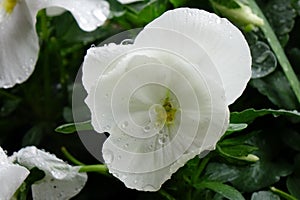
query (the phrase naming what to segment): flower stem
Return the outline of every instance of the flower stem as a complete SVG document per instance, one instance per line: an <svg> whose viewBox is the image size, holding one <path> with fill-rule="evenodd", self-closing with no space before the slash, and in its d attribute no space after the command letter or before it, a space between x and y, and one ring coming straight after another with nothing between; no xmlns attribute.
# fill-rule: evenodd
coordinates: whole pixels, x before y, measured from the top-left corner
<svg viewBox="0 0 300 200"><path fill-rule="evenodd" d="M98 164L94 165L89 165L81 166L80 170L78 171L81 172L96 172L107 176L109 175L108 172L108 167L107 169L106 165L102 164Z"/></svg>
<svg viewBox="0 0 300 200"><path fill-rule="evenodd" d="M159 192L159 194L163 196L164 197L166 197L166 199L171 200L176 200L176 199L164 190L162 189L160 189Z"/></svg>
<svg viewBox="0 0 300 200"><path fill-rule="evenodd" d="M20 100L21 98L17 96L5 91L4 89L0 89L0 95L3 96L4 96L13 100Z"/></svg>
<svg viewBox="0 0 300 200"><path fill-rule="evenodd" d="M260 26L260 27L268 41L278 60L291 86L297 98L299 103L300 103L300 83L294 71L285 54L283 49L274 32L268 21L259 7L256 3L255 0L249 0L249 5L254 12L256 12L257 15L263 19L264 23L264 25Z"/></svg>
<svg viewBox="0 0 300 200"><path fill-rule="evenodd" d="M76 159L74 156L69 153L65 147L61 147L61 150L65 157L69 160L76 165L84 166L85 164Z"/></svg>
<svg viewBox="0 0 300 200"><path fill-rule="evenodd" d="M278 189L274 187L270 187L270 190L275 193L282 197L283 198L287 200L296 200L298 199L289 194Z"/></svg>

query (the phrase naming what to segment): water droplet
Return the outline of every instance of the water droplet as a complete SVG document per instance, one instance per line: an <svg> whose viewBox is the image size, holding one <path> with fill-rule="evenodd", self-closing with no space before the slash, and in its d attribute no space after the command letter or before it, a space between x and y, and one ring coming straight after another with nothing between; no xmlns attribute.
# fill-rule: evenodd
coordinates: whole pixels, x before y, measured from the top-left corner
<svg viewBox="0 0 300 200"><path fill-rule="evenodd" d="M107 125L104 127L104 131L109 131L111 129L110 125Z"/></svg>
<svg viewBox="0 0 300 200"><path fill-rule="evenodd" d="M8 83L4 83L2 87L5 89L9 88L9 87L12 85Z"/></svg>
<svg viewBox="0 0 300 200"><path fill-rule="evenodd" d="M29 60L29 64L34 64L34 58L30 58Z"/></svg>
<svg viewBox="0 0 300 200"><path fill-rule="evenodd" d="M17 77L16 82L17 83L22 83L23 81L22 82L22 77Z"/></svg>
<svg viewBox="0 0 300 200"><path fill-rule="evenodd" d="M149 132L151 128L148 124L147 126L146 126L142 129L146 132Z"/></svg>
<svg viewBox="0 0 300 200"><path fill-rule="evenodd" d="M161 129L159 132L159 134L164 134L165 133L164 129Z"/></svg>
<svg viewBox="0 0 300 200"><path fill-rule="evenodd" d="M153 149L153 145L151 145L153 144L149 145L149 149L152 150Z"/></svg>
<svg viewBox="0 0 300 200"><path fill-rule="evenodd" d="M126 45L135 43L134 42L134 40L132 39L126 39L122 41L121 44L122 45Z"/></svg>
<svg viewBox="0 0 300 200"><path fill-rule="evenodd" d="M164 144L166 141L167 140L163 137L158 139L159 144Z"/></svg>
<svg viewBox="0 0 300 200"><path fill-rule="evenodd" d="M108 98L109 94L107 93L106 92L105 97Z"/></svg>
<svg viewBox="0 0 300 200"><path fill-rule="evenodd" d="M155 187L149 184L147 186L146 184L143 188L143 190L148 191L154 191L157 189L153 188Z"/></svg>
<svg viewBox="0 0 300 200"><path fill-rule="evenodd" d="M220 18L216 18L216 23L219 24L221 23L221 19Z"/></svg>
<svg viewBox="0 0 300 200"><path fill-rule="evenodd" d="M91 48L95 48L96 46L97 45L93 44L92 43Z"/></svg>
<svg viewBox="0 0 300 200"><path fill-rule="evenodd" d="M127 143L123 146L126 148L130 147L129 146L129 144Z"/></svg>
<svg viewBox="0 0 300 200"><path fill-rule="evenodd" d="M124 121L121 125L122 128L126 128L128 125L129 124L128 121Z"/></svg>
<svg viewBox="0 0 300 200"><path fill-rule="evenodd" d="M135 179L133 183L136 184L137 184L138 181L136 180Z"/></svg>
<svg viewBox="0 0 300 200"><path fill-rule="evenodd" d="M112 151L107 149L103 151L103 157L105 161L106 164L109 164L113 162L114 156Z"/></svg>
<svg viewBox="0 0 300 200"><path fill-rule="evenodd" d="M127 178L127 175L123 174L121 174L120 177L121 180L123 180Z"/></svg>
<svg viewBox="0 0 300 200"><path fill-rule="evenodd" d="M163 135L158 138L158 143L162 145L163 144L165 144L168 140L168 136L167 135Z"/></svg>
<svg viewBox="0 0 300 200"><path fill-rule="evenodd" d="M122 158L120 154L117 158L119 160Z"/></svg>

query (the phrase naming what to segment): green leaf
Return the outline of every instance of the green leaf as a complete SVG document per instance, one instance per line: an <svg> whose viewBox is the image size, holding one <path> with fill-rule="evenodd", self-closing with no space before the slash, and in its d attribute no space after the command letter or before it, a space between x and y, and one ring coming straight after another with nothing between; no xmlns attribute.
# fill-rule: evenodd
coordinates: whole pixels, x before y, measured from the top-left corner
<svg viewBox="0 0 300 200"><path fill-rule="evenodd" d="M187 3L188 0L169 0L170 3L172 3L172 5L176 8L181 6Z"/></svg>
<svg viewBox="0 0 300 200"><path fill-rule="evenodd" d="M230 200L243 200L245 199L239 191L234 188L230 186L219 182L204 181L198 184L195 184L195 187L198 188L206 188L211 190L220 194L226 198Z"/></svg>
<svg viewBox="0 0 300 200"><path fill-rule="evenodd" d="M130 5L127 6L128 10L127 15L127 17L130 17L129 21L135 21L135 23L140 24L144 24L148 23L153 20L159 16L167 10L168 0L152 0L146 3L142 2Z"/></svg>
<svg viewBox="0 0 300 200"><path fill-rule="evenodd" d="M230 123L228 129L227 127L226 134L224 135L229 135L231 133L240 131L245 129L245 127L246 129L248 125L245 123Z"/></svg>
<svg viewBox="0 0 300 200"><path fill-rule="evenodd" d="M295 156L295 158L294 173L290 176L287 179L286 185L287 185L288 190L292 195L298 199L300 199L300 192L299 188L300 184L300 153Z"/></svg>
<svg viewBox="0 0 300 200"><path fill-rule="evenodd" d="M249 145L244 144L236 145L223 145L217 144L217 148L216 149L218 153L222 156L226 158L240 160L240 161L255 162L259 160L259 159L257 156L250 154L254 151L258 149L257 147Z"/></svg>
<svg viewBox="0 0 300 200"><path fill-rule="evenodd" d="M223 6L230 9L236 9L241 8L239 4L234 0L212 0L212 2L221 6Z"/></svg>
<svg viewBox="0 0 300 200"><path fill-rule="evenodd" d="M300 0L292 0L292 5L293 7L296 11L299 16L300 14Z"/></svg>
<svg viewBox="0 0 300 200"><path fill-rule="evenodd" d="M242 144L240 145L219 145L219 147L222 151L223 152L227 154L225 155L229 155L233 157L246 156L254 151L258 149L259 148L249 145Z"/></svg>
<svg viewBox="0 0 300 200"><path fill-rule="evenodd" d="M265 36L268 41L278 60L279 64L280 64L291 87L297 98L299 104L300 102L300 83L285 53L274 32L264 14L260 8L256 3L255 0L248 0L249 5L252 10L264 21L264 25L260 27ZM282 94L279 92L285 92L283 91L278 91L276 92Z"/></svg>
<svg viewBox="0 0 300 200"><path fill-rule="evenodd" d="M273 192L265 191L259 191L261 192L256 192L252 194L251 199L252 200L280 200L280 197L278 195L271 193Z"/></svg>
<svg viewBox="0 0 300 200"><path fill-rule="evenodd" d="M293 29L295 17L296 17L296 12L293 8L290 0L272 0L268 2L268 3L264 10L265 10L265 14L270 24L281 42L282 46L285 46L286 42L282 42L285 41L280 38L287 38L288 40L288 33Z"/></svg>
<svg viewBox="0 0 300 200"><path fill-rule="evenodd" d="M93 130L93 128L91 124L91 122L89 119L88 121L76 123L70 123L62 125L56 128L55 131L61 133L68 134L73 133L77 131Z"/></svg>
<svg viewBox="0 0 300 200"><path fill-rule="evenodd" d="M289 176L287 179L287 183L286 184L289 191L292 195L298 199L300 199L300 192L299 188L300 184L300 177L293 176Z"/></svg>
<svg viewBox="0 0 300 200"><path fill-rule="evenodd" d="M293 117L296 119L300 119L300 112L296 111L297 110L291 111L285 110L279 109L281 110L266 109L256 110L251 108L240 112L232 112L230 116L230 121L233 123L248 123L248 124L254 121L256 118L271 114L275 116L276 117L281 115L284 116Z"/></svg>
<svg viewBox="0 0 300 200"><path fill-rule="evenodd" d="M222 163L210 162L206 168L204 178L211 181L225 182L229 182L237 178L239 174L239 170L234 166L230 166L226 164Z"/></svg>
<svg viewBox="0 0 300 200"><path fill-rule="evenodd" d="M252 78L260 78L268 75L274 71L276 69L277 63L276 57L270 49L268 45L263 42L259 41L258 40L255 44L250 46L251 53L252 59Z"/></svg>
<svg viewBox="0 0 300 200"><path fill-rule="evenodd" d="M282 72L278 71L275 72L266 77L259 79L255 79L251 80L250 84L254 87L262 94L268 97L269 100L274 104L279 107L286 109L293 110L299 108L299 104L296 97L293 92L286 78Z"/></svg>
<svg viewBox="0 0 300 200"><path fill-rule="evenodd" d="M273 162L261 159L260 161L254 163L249 166L243 167L240 168L240 172L238 177L232 181L231 182L235 187L241 191L248 192L252 192L269 186L279 181L281 176L285 176L289 175L292 171L292 170L291 166L286 163L282 162L278 163L273 163Z"/></svg>
<svg viewBox="0 0 300 200"><path fill-rule="evenodd" d="M283 140L285 144L286 144L293 149L297 151L300 151L300 133L296 131L292 130L285 130L285 135L283 136Z"/></svg>
<svg viewBox="0 0 300 200"><path fill-rule="evenodd" d="M39 145L41 140L43 136L43 132L44 126L42 124L38 124L34 126L29 130L28 130L22 140L22 146L24 146L35 145L35 146Z"/></svg>
<svg viewBox="0 0 300 200"><path fill-rule="evenodd" d="M3 104L0 108L0 117L5 117L9 115L15 111L21 102L21 99L6 99L8 100L4 100Z"/></svg>

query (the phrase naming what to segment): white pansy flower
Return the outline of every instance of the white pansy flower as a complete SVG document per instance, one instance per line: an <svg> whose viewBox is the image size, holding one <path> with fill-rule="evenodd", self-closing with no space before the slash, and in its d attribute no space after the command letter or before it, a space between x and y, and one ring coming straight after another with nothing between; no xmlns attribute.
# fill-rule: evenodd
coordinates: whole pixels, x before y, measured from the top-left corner
<svg viewBox="0 0 300 200"><path fill-rule="evenodd" d="M69 199L79 193L84 186L87 180L87 173L79 173L78 171L80 167L74 167L64 162L63 160L59 159L54 155L38 149L33 146L30 147L26 147L13 154L10 159L15 162L29 169L36 167L41 170L45 172L45 177L32 185L32 193L33 199L38 200L43 199Z"/></svg>
<svg viewBox="0 0 300 200"><path fill-rule="evenodd" d="M3 200L9 200L13 195L17 189L18 189L29 174L29 170L24 167L20 166L21 165L14 164L9 160L6 154L0 146L0 195L0 199Z"/></svg>
<svg viewBox="0 0 300 200"><path fill-rule="evenodd" d="M137 2L141 2L145 0L116 0L119 2L123 4L128 4Z"/></svg>
<svg viewBox="0 0 300 200"><path fill-rule="evenodd" d="M0 0L0 48L1 46L0 55L0 88L8 88L14 86L15 84L24 82L32 73L38 57L39 47L38 38L35 27L36 23L36 16L39 10L49 7L59 7L70 11L78 23L81 29L88 31L92 31L104 23L109 13L109 5L106 1L100 0L75 0L77 1L69 0Z"/></svg>
<svg viewBox="0 0 300 200"><path fill-rule="evenodd" d="M242 93L251 75L251 59L249 47L241 32L227 20L216 15L202 10L185 8L181 8L166 12L146 26L136 37L133 44L122 45L112 44L89 49L83 64L83 84L88 94L85 101L91 112L92 125L97 132L106 132L110 133L102 148L103 157L111 173L125 183L127 187L145 191L157 191L166 180L189 160L197 155L204 156L209 151L214 149L217 142L227 129L229 121L229 113L228 106L236 100Z"/></svg>

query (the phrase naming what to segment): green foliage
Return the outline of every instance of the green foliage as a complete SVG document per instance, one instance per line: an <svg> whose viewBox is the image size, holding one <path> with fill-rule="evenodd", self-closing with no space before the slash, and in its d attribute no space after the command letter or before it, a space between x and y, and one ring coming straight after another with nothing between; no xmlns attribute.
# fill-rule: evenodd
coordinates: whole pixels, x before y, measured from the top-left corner
<svg viewBox="0 0 300 200"><path fill-rule="evenodd" d="M265 76L271 73L275 70L277 65L277 61L274 54L273 53L270 49L268 45L263 42L259 41L256 42L256 43L250 46L251 54L253 59L252 60L252 78L260 78Z"/></svg>
<svg viewBox="0 0 300 200"><path fill-rule="evenodd" d="M280 200L280 197L278 195L271 193L273 192L265 191L259 191L261 192L256 192L252 194L251 199L252 200L263 200L261 199L266 200Z"/></svg>
<svg viewBox="0 0 300 200"><path fill-rule="evenodd" d="M172 5L176 8L181 6L187 3L189 1L187 0L169 0Z"/></svg>
<svg viewBox="0 0 300 200"><path fill-rule="evenodd" d="M218 182L203 181L202 183L198 184L195 185L196 188L205 188L209 189L218 193L224 197L230 200L243 200L245 199L239 191L232 187L228 185Z"/></svg>
<svg viewBox="0 0 300 200"><path fill-rule="evenodd" d="M285 46L288 41L289 37L289 34L293 28L295 20L296 14L296 12L293 8L291 4L291 0L271 0L272 1L269 1L264 10L265 10L265 14L268 19L270 24L278 37L283 47L284 46Z"/></svg>
<svg viewBox="0 0 300 200"><path fill-rule="evenodd" d="M213 2L220 5L230 9L237 9L242 7L234 0L212 0L212 2Z"/></svg>
<svg viewBox="0 0 300 200"><path fill-rule="evenodd" d="M61 133L68 134L73 133L77 131L92 130L93 130L93 128L91 124L91 122L89 119L88 121L77 123L70 123L62 125L56 128L55 131Z"/></svg>
<svg viewBox="0 0 300 200"><path fill-rule="evenodd" d="M240 112L232 112L230 118L231 122L236 123L249 123L253 122L256 118L271 114L275 117L277 117L281 115L285 116L294 117L295 119L299 119L300 115L300 112L296 111L297 110L292 111L284 110L263 109L259 110L252 109L248 109Z"/></svg>
<svg viewBox="0 0 300 200"><path fill-rule="evenodd" d="M290 110L294 110L299 108L299 103L286 78L282 72L278 71L276 71L276 72L264 78L260 79L255 79L250 82L251 86L255 87L258 91L264 95L274 104L280 108L288 109Z"/></svg>

